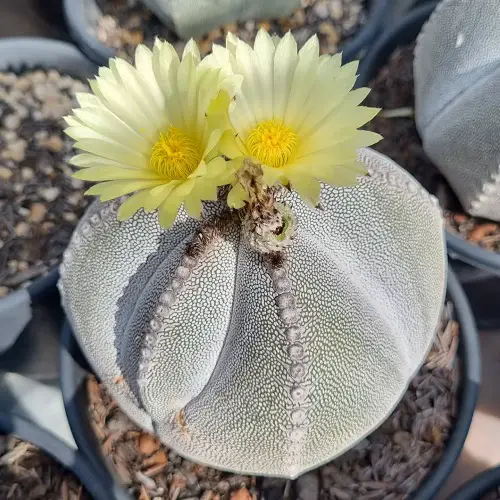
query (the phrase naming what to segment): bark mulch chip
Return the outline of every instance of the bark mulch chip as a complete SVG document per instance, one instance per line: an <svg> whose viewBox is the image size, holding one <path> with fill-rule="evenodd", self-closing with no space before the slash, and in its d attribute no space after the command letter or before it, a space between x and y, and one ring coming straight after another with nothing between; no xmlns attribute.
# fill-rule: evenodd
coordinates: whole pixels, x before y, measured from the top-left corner
<svg viewBox="0 0 500 500"><path fill-rule="evenodd" d="M31 444L20 440L13 436L0 436L0 499L5 500L91 500L90 496L85 491L73 474L62 468L58 463Z"/></svg>

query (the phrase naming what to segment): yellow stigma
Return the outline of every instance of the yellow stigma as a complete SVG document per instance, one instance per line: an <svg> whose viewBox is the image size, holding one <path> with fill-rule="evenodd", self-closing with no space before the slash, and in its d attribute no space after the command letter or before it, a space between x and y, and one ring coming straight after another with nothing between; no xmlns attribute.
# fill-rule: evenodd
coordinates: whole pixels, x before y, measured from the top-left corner
<svg viewBox="0 0 500 500"><path fill-rule="evenodd" d="M287 163L298 147L299 141L295 132L279 120L275 119L271 119L258 124L250 131L247 141L247 147L251 155L256 157L265 165L275 168L279 168L283 166Z"/></svg>
<svg viewBox="0 0 500 500"><path fill-rule="evenodd" d="M199 164L201 157L195 142L191 138L175 127L170 125L166 133L162 133L153 147L151 152L150 161L150 166L169 181L174 180L181 180L185 179L196 169Z"/></svg>

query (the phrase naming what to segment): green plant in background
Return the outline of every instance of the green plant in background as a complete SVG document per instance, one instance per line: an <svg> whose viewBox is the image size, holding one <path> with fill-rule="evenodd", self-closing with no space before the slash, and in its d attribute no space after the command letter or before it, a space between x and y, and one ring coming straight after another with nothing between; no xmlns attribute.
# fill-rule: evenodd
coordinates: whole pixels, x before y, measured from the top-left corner
<svg viewBox="0 0 500 500"><path fill-rule="evenodd" d="M180 62L171 46L158 43L152 52L139 47L135 67L115 59L92 84L95 95L78 96L83 108L67 119L77 147L86 152L75 157L79 178L98 182L88 193L102 195L82 220L65 255L60 283L64 306L79 341L98 374L125 411L140 425L156 432L164 442L192 460L220 468L254 474L294 477L346 451L380 424L396 405L430 349L443 301L446 267L441 214L435 200L391 160L365 147L379 140L379 135L357 129L378 111L359 106L369 90L353 90L357 64L341 65L340 56L320 56L315 36L299 52L292 35L273 39L262 30L253 49L230 34L225 48L215 47L212 55L201 61L192 42Z"/></svg>
<svg viewBox="0 0 500 500"><path fill-rule="evenodd" d="M219 0L215 2L211 0L143 0L144 4L166 25L175 31L181 38L198 37L224 24L236 21L243 21L251 19L277 18L289 15L294 10L300 7L300 0Z"/></svg>
<svg viewBox="0 0 500 500"><path fill-rule="evenodd" d="M415 52L414 71L415 77L416 121L425 151L442 172L456 193L465 211L472 215L500 221L500 125L498 100L500 49L498 26L499 4L497 0L481 0L472 2L452 0L445 0L440 3L420 34Z"/></svg>

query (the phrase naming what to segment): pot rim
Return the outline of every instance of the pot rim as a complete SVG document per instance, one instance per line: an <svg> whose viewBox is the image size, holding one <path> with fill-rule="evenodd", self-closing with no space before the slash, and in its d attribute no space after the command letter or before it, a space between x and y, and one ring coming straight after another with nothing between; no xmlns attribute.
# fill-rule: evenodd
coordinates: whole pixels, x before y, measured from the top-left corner
<svg viewBox="0 0 500 500"><path fill-rule="evenodd" d="M466 296L459 281L449 265L447 283L447 295L453 304L460 327L460 339L459 347L461 359L461 367L464 375L461 379L458 414L452 428L452 432L440 461L430 472L414 495L419 500L432 500L454 467L462 448L469 430L479 391L481 367L479 343L475 321ZM61 333L61 388L68 421L79 449L86 454L94 465L103 469L104 461L92 430L80 407L86 403L87 394L85 384L88 368L67 319ZM105 471L109 477L113 477L112 473Z"/></svg>
<svg viewBox="0 0 500 500"><path fill-rule="evenodd" d="M487 470L475 476L454 492L452 494L449 498L449 500L479 500L483 495L487 493L493 488L500 485L500 466L498 466Z"/></svg>
<svg viewBox="0 0 500 500"><path fill-rule="evenodd" d="M82 80L96 73L97 67L90 61L73 45L64 41L39 37L7 37L0 40L0 72L10 71L18 73L28 69L37 69L41 68L48 69L54 68L61 72ZM22 303L29 301L37 302L54 289L58 279L58 266L53 266L46 275L35 279L32 284L27 287L29 298L22 287L19 291L25 294ZM16 337L21 333L17 328L28 323L30 317L26 317L24 309L20 314L24 319L16 325L16 331L10 333Z"/></svg>
<svg viewBox="0 0 500 500"><path fill-rule="evenodd" d="M72 472L80 481L87 491L96 500L109 500L109 488L99 480L93 469L88 462L87 458L79 451L71 448L60 440L27 419L13 413L9 413L2 411L0 414L0 432L4 434L12 434L23 440L28 441L39 448L51 457L66 469Z"/></svg>
<svg viewBox="0 0 500 500"><path fill-rule="evenodd" d="M356 87L367 87L378 71L387 61L397 47L408 44L416 40L421 28L427 21L438 3L434 0L429 1L414 8L395 25L381 37L375 45L367 54L360 64L359 76L356 83ZM459 260L480 269L485 270L496 275L500 275L500 253L488 251L461 238L446 230L446 238L449 256L455 260Z"/></svg>
<svg viewBox="0 0 500 500"><path fill-rule="evenodd" d="M68 29L77 46L93 61L100 66L108 64L108 60L116 55L114 50L108 47L97 39L94 26L90 25L89 18L95 16L99 10L94 0L63 0L63 9ZM349 62L358 57L359 53L369 46L382 30L382 26L387 17L391 7L391 0L367 0L370 4L368 10L368 21L351 40L339 46L339 50L343 55L344 62Z"/></svg>

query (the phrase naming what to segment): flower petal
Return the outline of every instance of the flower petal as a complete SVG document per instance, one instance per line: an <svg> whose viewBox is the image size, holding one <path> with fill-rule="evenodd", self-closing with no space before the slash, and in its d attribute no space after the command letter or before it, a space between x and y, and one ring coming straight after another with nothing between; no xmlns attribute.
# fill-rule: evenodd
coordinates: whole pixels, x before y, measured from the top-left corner
<svg viewBox="0 0 500 500"><path fill-rule="evenodd" d="M308 174L303 174L295 170L293 171L287 171L286 175L290 181L292 187L301 197L305 202L313 206L317 206L319 199L321 187L319 181Z"/></svg>
<svg viewBox="0 0 500 500"><path fill-rule="evenodd" d="M282 178L284 173L285 169L275 168L264 165L261 166L263 173L263 183L268 186L272 186Z"/></svg>
<svg viewBox="0 0 500 500"><path fill-rule="evenodd" d="M136 191L160 185L164 181L158 180L111 180L113 181L102 182L94 185L84 193L87 195L100 195L101 201L107 201L130 193Z"/></svg>
<svg viewBox="0 0 500 500"><path fill-rule="evenodd" d="M221 139L219 143L219 149L221 153L227 157L232 159L241 156L241 154L245 154L247 152L241 150L233 131L227 130L222 135Z"/></svg>
<svg viewBox="0 0 500 500"><path fill-rule="evenodd" d="M158 215L159 224L165 229L169 229L173 224L178 215L179 209L182 203L182 199L178 198L172 199L167 199L160 205Z"/></svg>
<svg viewBox="0 0 500 500"><path fill-rule="evenodd" d="M170 194L174 188L178 186L181 181L171 181L171 182L155 187L150 190L148 199L144 202L144 209L149 212L156 210L166 199Z"/></svg>
<svg viewBox="0 0 500 500"><path fill-rule="evenodd" d="M138 169L129 169L121 167L107 167L97 166L95 167L90 167L82 169L72 175L75 178L86 181L100 181L124 179L136 179L144 180L148 179L153 180L162 180L161 176L154 170Z"/></svg>
<svg viewBox="0 0 500 500"><path fill-rule="evenodd" d="M285 113L296 67L298 58L296 41L289 31L281 40L276 48L274 56L274 74L273 93L274 97L273 104L273 118L283 118Z"/></svg>
<svg viewBox="0 0 500 500"><path fill-rule="evenodd" d="M274 88L274 56L276 48L271 38L271 37L265 29L261 28L257 34L254 45L254 50L258 63L261 89L262 107L266 110L273 110Z"/></svg>
<svg viewBox="0 0 500 500"><path fill-rule="evenodd" d="M227 201L228 206L235 209L238 209L243 207L248 199L248 195L246 191L238 181L233 187L228 194Z"/></svg>
<svg viewBox="0 0 500 500"><path fill-rule="evenodd" d="M189 216L195 218L199 218L201 214L202 207L202 203L201 199L197 194L194 189L184 200L184 208Z"/></svg>
<svg viewBox="0 0 500 500"><path fill-rule="evenodd" d="M316 80L310 76L317 73L319 61L319 41L316 35L313 35L298 53L298 63L295 71L288 101L286 109L284 121L294 128L299 124L304 113L305 103L309 96Z"/></svg>
<svg viewBox="0 0 500 500"><path fill-rule="evenodd" d="M150 189L145 189L138 192L127 198L121 205L119 209L117 214L117 218L119 221L123 221L129 218L135 214L139 209L144 207L144 204L148 198L150 194Z"/></svg>
<svg viewBox="0 0 500 500"><path fill-rule="evenodd" d="M324 168L316 164L312 165L298 165L290 168L305 175L309 175L321 181L336 187L346 187L356 185L360 177L361 177L367 174L366 166L356 160L354 162L341 165L332 166L328 168Z"/></svg>
<svg viewBox="0 0 500 500"><path fill-rule="evenodd" d="M141 168L148 168L149 164L148 159L143 155L135 151L129 149L122 145L110 139L85 139L79 141L74 144L75 148L107 158L125 164L129 164Z"/></svg>

